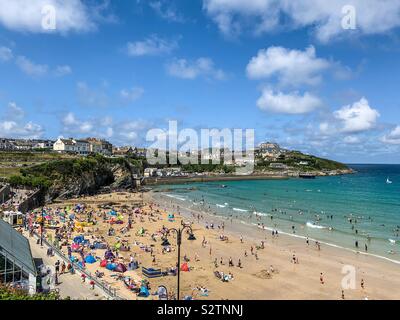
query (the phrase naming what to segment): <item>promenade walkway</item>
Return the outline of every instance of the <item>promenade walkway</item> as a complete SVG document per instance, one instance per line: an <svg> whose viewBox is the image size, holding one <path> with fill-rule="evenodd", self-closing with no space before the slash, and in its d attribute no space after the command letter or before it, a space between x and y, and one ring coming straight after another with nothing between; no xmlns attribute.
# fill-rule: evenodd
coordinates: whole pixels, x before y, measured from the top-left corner
<svg viewBox="0 0 400 320"><path fill-rule="evenodd" d="M56 287L60 290L60 296L63 298L69 297L75 300L100 300L107 299L102 292L102 291L96 288L92 291L88 278L85 283L82 283L80 276L80 273L77 273L73 275L69 273L60 275L59 280L60 284ZM49 266L53 266L57 260L63 261L56 256L51 257L47 257L47 246L40 247L36 242L36 237L28 238L30 244L33 258L41 258L44 264ZM23 234L27 237L27 232Z"/></svg>

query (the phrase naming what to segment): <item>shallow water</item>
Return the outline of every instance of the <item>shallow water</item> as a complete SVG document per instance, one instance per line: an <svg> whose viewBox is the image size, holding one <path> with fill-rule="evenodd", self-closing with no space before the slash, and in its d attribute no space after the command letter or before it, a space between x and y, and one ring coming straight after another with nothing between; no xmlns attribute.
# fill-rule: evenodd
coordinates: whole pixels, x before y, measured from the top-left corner
<svg viewBox="0 0 400 320"><path fill-rule="evenodd" d="M200 210L205 210L223 217L229 216L254 225L263 224L268 230L273 229L298 236L305 236L348 248L357 249L354 242L358 241L358 250L365 251L365 244L369 253L387 257L400 262L400 165L351 165L358 172L353 175L326 177L320 177L314 180L299 179L281 180L254 180L222 182L228 187L222 188L220 182L196 183L181 185L172 185L156 187L161 191L168 189L166 193L170 198L183 206L190 206ZM386 184L387 177L391 180L392 184Z"/></svg>

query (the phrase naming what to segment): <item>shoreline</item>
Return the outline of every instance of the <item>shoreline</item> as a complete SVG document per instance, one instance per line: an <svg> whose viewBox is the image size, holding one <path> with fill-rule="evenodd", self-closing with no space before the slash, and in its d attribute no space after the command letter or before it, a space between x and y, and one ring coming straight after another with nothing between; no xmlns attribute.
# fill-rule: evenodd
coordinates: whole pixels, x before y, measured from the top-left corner
<svg viewBox="0 0 400 320"><path fill-rule="evenodd" d="M193 176L188 177L186 176L162 177L144 177L144 185L148 185L151 186L155 185L174 184L181 184L199 182L237 181L254 180L278 180L301 179L305 179L299 176L303 173L299 172L297 174L291 173L276 174L268 173L257 173L246 175L215 175ZM317 171L308 172L317 177L339 176L342 175L354 174L357 172L350 168L343 170L335 170L327 172Z"/></svg>
<svg viewBox="0 0 400 320"><path fill-rule="evenodd" d="M181 273L181 297L190 296L197 300L323 300L340 300L345 268L354 268L355 275L354 288L345 288L345 298L349 300L378 299L399 299L399 295L392 288L400 287L400 271L398 265L370 256L363 255L322 244L321 251L311 241L309 246L302 240L281 233L273 238L270 232L232 218L215 216L211 214L188 209L179 202L160 193L149 192L137 193L113 193L90 196L50 205L45 211L55 218L51 221L58 221L58 209L72 214L76 205L85 207L84 212L77 213L75 218L78 224L82 224L87 218L87 214L92 213L96 223L75 231L66 239L70 243L75 236L83 235L91 241L98 239L112 247L121 240L129 246L129 251L120 251L116 261L127 264L132 256L139 262L139 269L129 270L123 274L124 279L131 278L137 285L143 280L149 280L152 293L160 285L166 286L169 292L176 292L176 277L170 275L151 279L147 279L143 276L141 267L167 270L176 265L177 257L176 235L169 235L170 251L163 250L161 229L181 228L181 222L190 223L196 240L190 242L185 233L182 237L181 262L187 261L190 271ZM87 271L93 275L98 269L105 273L102 281L121 297L129 300L142 299L128 289L117 273L99 267L105 253L104 249L87 249L86 254L91 254L97 259L96 263L86 265ZM104 214L108 215L111 209L121 214L122 225L112 224L116 234L108 234L110 226L109 219L104 220ZM233 278L225 283L216 277L216 272L227 275L231 273ZM133 212L133 227L128 231L124 230L128 221L128 214ZM46 227L46 240L54 239L54 230ZM199 288L207 288L208 294L203 296ZM135 204L141 202L143 196L143 206L137 210ZM360 288L361 279L365 280L365 288ZM319 278L322 272L325 282L321 284ZM210 222L214 223L214 228L205 228ZM151 295L145 300L155 300L155 296ZM297 259L296 264L292 261L294 254ZM227 265L231 258L234 266ZM259 247L262 240L266 246ZM60 249L65 254L66 246ZM269 273L271 266L275 271ZM79 254L73 253L79 260ZM127 207L127 201L132 202Z"/></svg>
<svg viewBox="0 0 400 320"><path fill-rule="evenodd" d="M198 182L207 182L230 181L234 181L257 180L286 180L291 178L289 176L277 175L236 175L238 176L232 175L211 176L207 176L187 177L168 177L154 178L156 177L149 178L145 178L145 185L149 185L151 186L155 185L174 184L182 184Z"/></svg>
<svg viewBox="0 0 400 320"><path fill-rule="evenodd" d="M244 225L248 228L247 233L251 234L254 228L255 228L261 231L269 231L278 230L279 234L294 239L298 239L307 240L307 238L311 241L320 243L339 250L344 250L352 253L358 255L358 254L367 256L393 263L393 264L400 265L400 260L393 259L377 254L354 250L354 249L332 243L326 241L320 240L302 235L294 234L283 231L278 228L273 228L265 226L263 227L254 223L249 223L242 220L236 218L232 218L236 223ZM190 211L193 213L199 213L207 217L212 220L224 221L229 220L230 217L227 217L219 215L213 215L205 211L197 210L185 207L180 206L181 210L183 207L186 211ZM189 219L192 218L190 214L184 211L182 215ZM157 199L154 195L150 195L151 200L157 203ZM238 230L237 230L232 231L239 237ZM161 192L160 192L160 196L169 197ZM174 203L177 204L177 202Z"/></svg>
<svg viewBox="0 0 400 320"><path fill-rule="evenodd" d="M191 221L202 230L215 235L213 242L210 246L214 250L216 240L219 246L217 235L222 232L217 229L209 230L204 227L204 220L213 222L215 226L224 221L225 226L224 234L234 241L232 245L226 246L222 254L226 256L230 254L234 257L241 253L239 247L244 245L237 242L242 235L246 243L258 244L265 240L266 260L267 265L273 265L281 269L280 274L285 274L284 278L279 276L278 282L271 292L267 293L266 289L259 288L258 292L268 297L254 297L251 299L325 299L329 300L340 299L340 292L343 288L341 284L345 274L344 270L348 267L355 269L356 283L363 279L368 283L373 293L357 289L358 285L354 288L345 289L346 298L361 300L362 299L396 299L400 298L390 289L398 286L391 281L400 278L398 263L376 257L372 254L359 254L353 250L322 243L322 250L317 250L313 243L307 246L305 239L300 236L282 233L276 238L272 237L270 233L255 226L235 220L231 225L229 216L225 218L201 211L204 218L199 223L194 216L198 211L180 206L178 211L185 221ZM159 194L149 193L149 198L154 200L159 206L168 212L177 212L176 202L169 198L165 199ZM248 281L263 287L261 280L254 281L258 263L256 258L254 264L248 265L249 270L245 275ZM320 273L330 278L329 293L325 289L325 285L318 284L318 277ZM291 263L291 258L294 254L300 258L302 264L298 265ZM297 269L302 270L299 274Z"/></svg>

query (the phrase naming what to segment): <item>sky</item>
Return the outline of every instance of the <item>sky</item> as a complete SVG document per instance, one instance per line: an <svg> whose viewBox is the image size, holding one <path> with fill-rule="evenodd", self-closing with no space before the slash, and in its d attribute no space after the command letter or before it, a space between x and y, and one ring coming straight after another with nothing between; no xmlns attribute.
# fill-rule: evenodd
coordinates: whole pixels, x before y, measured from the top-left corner
<svg viewBox="0 0 400 320"><path fill-rule="evenodd" d="M400 163L400 1L396 0L245 0L68 0L0 0L0 137L28 138L89 137L104 138L117 145L147 146L146 135L151 128L167 128L170 120L178 120L178 128L255 129L255 143L266 141L277 142L283 147L349 163Z"/></svg>

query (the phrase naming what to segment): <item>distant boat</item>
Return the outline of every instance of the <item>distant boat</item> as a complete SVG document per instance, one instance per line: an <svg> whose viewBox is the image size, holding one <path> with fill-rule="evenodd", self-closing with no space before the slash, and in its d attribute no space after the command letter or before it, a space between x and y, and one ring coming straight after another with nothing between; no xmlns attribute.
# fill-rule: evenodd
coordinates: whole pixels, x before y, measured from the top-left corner
<svg viewBox="0 0 400 320"><path fill-rule="evenodd" d="M392 184L392 182L393 181L389 180L389 178L387 178L386 183L388 184Z"/></svg>

